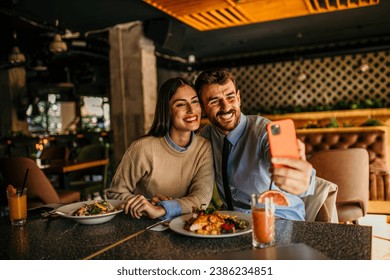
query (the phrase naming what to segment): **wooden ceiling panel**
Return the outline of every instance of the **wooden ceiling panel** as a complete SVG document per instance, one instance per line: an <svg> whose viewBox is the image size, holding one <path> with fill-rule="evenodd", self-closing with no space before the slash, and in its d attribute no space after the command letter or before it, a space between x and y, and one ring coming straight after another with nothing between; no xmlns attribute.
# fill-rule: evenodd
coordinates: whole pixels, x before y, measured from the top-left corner
<svg viewBox="0 0 390 280"><path fill-rule="evenodd" d="M302 16L310 14L310 11L306 2L301 0L279 0L277 1L250 1L247 3L242 3L242 8L248 16L252 19L253 22L261 22L293 17Z"/></svg>
<svg viewBox="0 0 390 280"><path fill-rule="evenodd" d="M197 0L143 0L147 3L175 18L201 31L224 28L248 24L281 19L322 13L339 11L349 9L366 7L379 4L380 0L271 0L209 0L205 1Z"/></svg>

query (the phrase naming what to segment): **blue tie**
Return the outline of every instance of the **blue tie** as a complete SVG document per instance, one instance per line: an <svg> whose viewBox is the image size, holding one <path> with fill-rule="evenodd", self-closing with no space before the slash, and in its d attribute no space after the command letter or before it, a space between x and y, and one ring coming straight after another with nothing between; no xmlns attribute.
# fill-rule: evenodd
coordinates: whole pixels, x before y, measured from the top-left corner
<svg viewBox="0 0 390 280"><path fill-rule="evenodd" d="M226 135L224 139L222 158L222 175L224 190L226 202L228 209L228 210L233 211L233 206L231 192L229 185L227 170L227 165L229 156L230 148L230 143L227 138Z"/></svg>

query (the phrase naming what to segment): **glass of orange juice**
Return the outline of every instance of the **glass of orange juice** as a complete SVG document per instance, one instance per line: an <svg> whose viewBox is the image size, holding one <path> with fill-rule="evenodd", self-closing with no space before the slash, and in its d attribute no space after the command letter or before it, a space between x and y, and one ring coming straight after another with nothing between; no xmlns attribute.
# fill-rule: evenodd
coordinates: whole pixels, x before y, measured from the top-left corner
<svg viewBox="0 0 390 280"><path fill-rule="evenodd" d="M251 199L252 221L252 243L253 247L258 248L264 248L274 246L275 242L275 208L272 197L266 197L265 199L261 199L259 194L252 194Z"/></svg>
<svg viewBox="0 0 390 280"><path fill-rule="evenodd" d="M15 225L20 226L25 224L26 223L27 215L27 188L21 189L16 189L11 186L10 185L7 189L7 195L9 211L9 214L12 225Z"/></svg>

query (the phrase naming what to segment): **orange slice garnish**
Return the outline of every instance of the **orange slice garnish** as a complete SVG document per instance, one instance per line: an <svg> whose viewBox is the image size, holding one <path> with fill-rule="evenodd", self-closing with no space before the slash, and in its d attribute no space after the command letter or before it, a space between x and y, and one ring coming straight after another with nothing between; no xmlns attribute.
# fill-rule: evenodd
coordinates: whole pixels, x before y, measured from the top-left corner
<svg viewBox="0 0 390 280"><path fill-rule="evenodd" d="M16 190L13 186L9 184L7 187L7 191L12 195L15 195L16 194Z"/></svg>
<svg viewBox="0 0 390 280"><path fill-rule="evenodd" d="M261 194L259 200L263 203L265 202L265 198L273 198L273 201L275 205L284 206L290 206L289 200L288 199L285 194L279 191L275 190L268 190L270 191L266 191Z"/></svg>

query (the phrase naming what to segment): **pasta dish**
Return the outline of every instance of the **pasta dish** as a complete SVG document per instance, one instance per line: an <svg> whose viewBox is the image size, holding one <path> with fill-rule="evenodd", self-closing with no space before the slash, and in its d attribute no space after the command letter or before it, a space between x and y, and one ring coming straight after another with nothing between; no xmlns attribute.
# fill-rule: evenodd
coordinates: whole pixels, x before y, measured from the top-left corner
<svg viewBox="0 0 390 280"><path fill-rule="evenodd" d="M90 204L85 204L74 212L72 216L88 216L105 214L114 212L116 209L113 205L108 202L104 200L99 200L101 201L95 201L94 203Z"/></svg>

